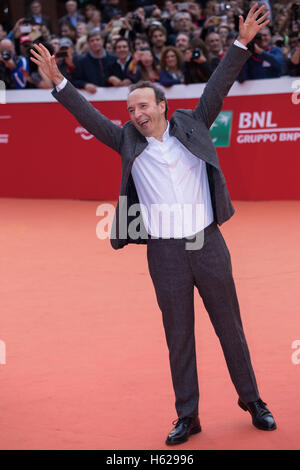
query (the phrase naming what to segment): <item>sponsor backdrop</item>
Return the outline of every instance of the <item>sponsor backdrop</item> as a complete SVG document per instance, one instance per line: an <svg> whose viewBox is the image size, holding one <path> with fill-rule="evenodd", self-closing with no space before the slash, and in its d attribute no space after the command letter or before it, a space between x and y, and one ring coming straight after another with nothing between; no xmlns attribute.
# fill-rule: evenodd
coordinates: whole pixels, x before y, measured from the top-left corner
<svg viewBox="0 0 300 470"><path fill-rule="evenodd" d="M77 123L74 117L56 102L18 102L9 102L0 106L0 197L52 198L70 198L104 200L113 200L118 198L121 172L120 156L99 142ZM292 91L284 93L281 88L279 93L265 94L249 93L229 96L225 99L223 108L210 130L232 198L246 200L300 199L299 175L300 171L300 100L292 97ZM123 125L128 119L125 99L109 101L106 94L106 100L93 102L94 106L118 125ZM194 108L198 101L197 97L176 99L174 93L169 99L170 116L177 108ZM198 94L194 86L194 96L201 96L203 86Z"/></svg>

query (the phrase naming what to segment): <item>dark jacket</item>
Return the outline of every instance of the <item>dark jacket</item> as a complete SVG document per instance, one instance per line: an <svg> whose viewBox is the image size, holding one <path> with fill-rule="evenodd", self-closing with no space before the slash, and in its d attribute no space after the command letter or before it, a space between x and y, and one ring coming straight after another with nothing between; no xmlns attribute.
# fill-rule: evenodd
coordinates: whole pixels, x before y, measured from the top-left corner
<svg viewBox="0 0 300 470"><path fill-rule="evenodd" d="M192 60L189 62L184 62L184 84L200 83L207 82L209 79L213 71L211 64L207 61L200 64Z"/></svg>
<svg viewBox="0 0 300 470"><path fill-rule="evenodd" d="M71 24L72 26L72 22L70 16L67 14L59 19L59 29L64 23ZM77 14L77 23L84 22L85 24L86 20L85 18L82 14L78 13Z"/></svg>
<svg viewBox="0 0 300 470"><path fill-rule="evenodd" d="M220 225L231 217L234 211L219 162L218 157L209 130L221 110L224 99L243 65L250 56L250 52L232 44L207 84L195 110L177 109L170 119L170 135L175 137L192 153L197 157L203 160L206 164L214 217L215 221ZM126 122L122 128L114 124L91 105L69 82L64 89L59 92L53 90L53 96L73 114L82 126L103 143L110 147L121 155L122 169L120 196L111 233L111 243L114 249L119 249L130 243L147 244L147 232L142 222L139 238L132 238L130 234L130 223L137 218L128 216L128 209L134 204L140 204L131 171L134 160L141 154L148 144L147 140L135 127L131 121Z"/></svg>
<svg viewBox="0 0 300 470"><path fill-rule="evenodd" d="M275 46L271 46L265 51L261 54L254 53L245 64L242 69L238 77L238 81L242 82L246 80L276 78L281 76L284 62L284 57L281 49Z"/></svg>
<svg viewBox="0 0 300 470"><path fill-rule="evenodd" d="M168 87L176 84L180 84L181 82L182 75L180 76L176 74L172 74L172 73L166 70L161 70L159 76L159 81L163 86Z"/></svg>
<svg viewBox="0 0 300 470"><path fill-rule="evenodd" d="M72 82L76 88L83 88L88 83L101 87L105 86L108 75L109 66L114 62L116 58L114 55L107 53L105 57L98 59L93 58L89 52L86 55L78 60L75 70L72 75Z"/></svg>
<svg viewBox="0 0 300 470"><path fill-rule="evenodd" d="M126 62L124 69L121 66L117 61L117 59L111 64L108 67L108 77L113 76L114 76L120 79L121 80L128 78L127 74L128 70L128 66L132 59L131 55L128 60Z"/></svg>

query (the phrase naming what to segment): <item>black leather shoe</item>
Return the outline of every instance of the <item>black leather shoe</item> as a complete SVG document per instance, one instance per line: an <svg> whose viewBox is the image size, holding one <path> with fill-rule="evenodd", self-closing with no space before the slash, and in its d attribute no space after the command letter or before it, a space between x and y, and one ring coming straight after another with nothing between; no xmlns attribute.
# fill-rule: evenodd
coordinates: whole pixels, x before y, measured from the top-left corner
<svg viewBox="0 0 300 470"><path fill-rule="evenodd" d="M177 423L166 439L166 445L174 445L186 442L191 434L195 434L201 432L201 428L198 416L196 417L187 417L178 419L177 422L173 422L173 424Z"/></svg>
<svg viewBox="0 0 300 470"><path fill-rule="evenodd" d="M246 403L239 398L238 405L245 411L249 411L252 416L252 422L255 427L262 430L275 430L277 427L274 419L272 414L265 405L268 405L260 399L256 401Z"/></svg>

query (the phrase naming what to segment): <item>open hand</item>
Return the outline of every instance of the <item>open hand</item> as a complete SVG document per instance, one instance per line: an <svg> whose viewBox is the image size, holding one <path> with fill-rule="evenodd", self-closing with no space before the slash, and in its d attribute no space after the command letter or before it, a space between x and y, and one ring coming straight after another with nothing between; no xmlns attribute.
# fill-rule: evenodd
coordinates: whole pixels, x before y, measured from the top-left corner
<svg viewBox="0 0 300 470"><path fill-rule="evenodd" d="M35 49L30 50L34 57L30 57L30 60L36 64L49 80L50 79L56 86L60 84L64 78L64 77L60 72L57 66L56 62L55 55L51 55L47 48L43 44L34 44L33 46Z"/></svg>
<svg viewBox="0 0 300 470"><path fill-rule="evenodd" d="M269 14L268 9L259 19L258 16L266 9L265 4L258 8L258 3L255 3L250 10L244 22L242 15L239 16L239 34L237 40L246 46L256 35L261 29L269 24L271 20L267 18Z"/></svg>

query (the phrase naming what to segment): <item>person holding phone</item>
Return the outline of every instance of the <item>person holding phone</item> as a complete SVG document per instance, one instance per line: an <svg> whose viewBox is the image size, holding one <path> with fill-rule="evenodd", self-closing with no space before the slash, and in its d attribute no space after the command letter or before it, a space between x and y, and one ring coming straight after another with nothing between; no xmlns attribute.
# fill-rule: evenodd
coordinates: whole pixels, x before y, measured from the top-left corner
<svg viewBox="0 0 300 470"><path fill-rule="evenodd" d="M4 81L6 89L12 89L16 88L16 86L13 78L13 74L16 70L17 65L16 64L16 60L15 47L13 42L6 38L0 41L0 81Z"/></svg>

